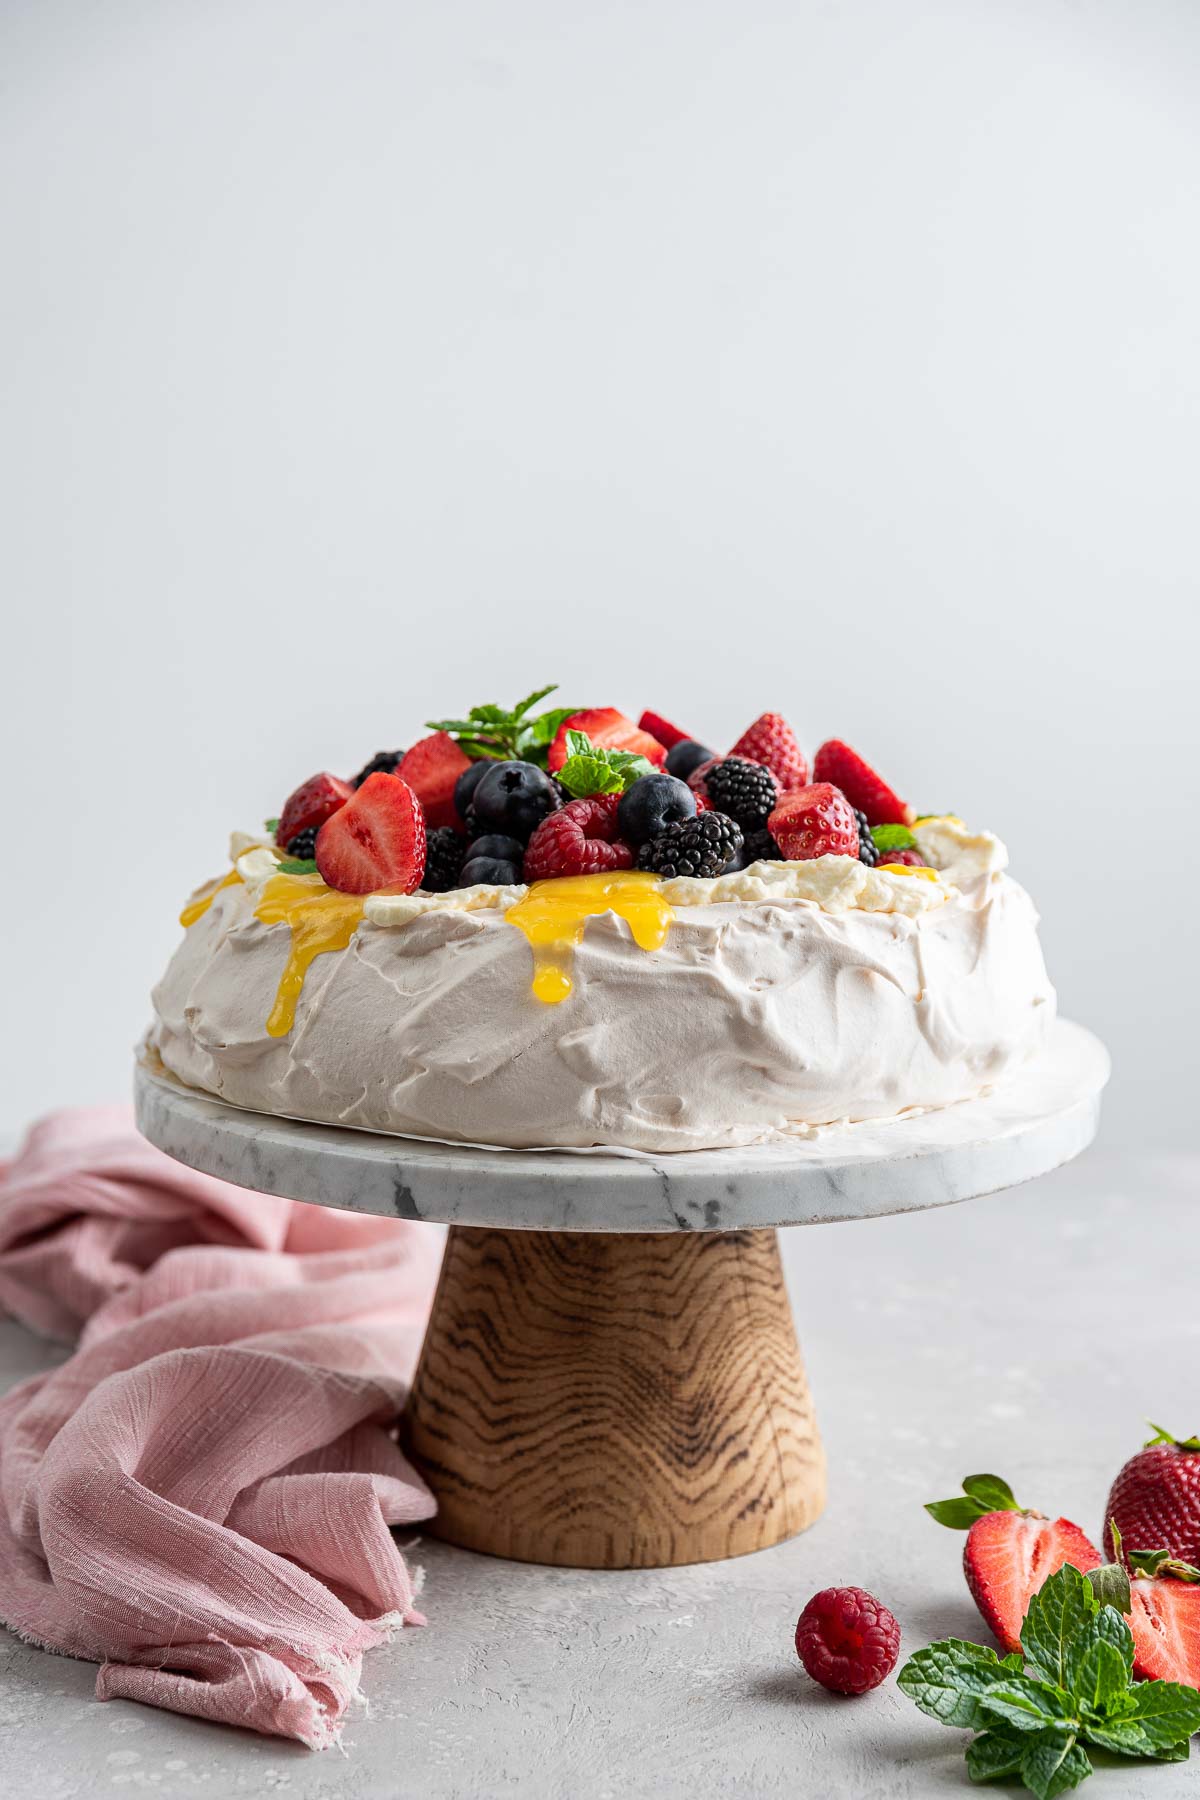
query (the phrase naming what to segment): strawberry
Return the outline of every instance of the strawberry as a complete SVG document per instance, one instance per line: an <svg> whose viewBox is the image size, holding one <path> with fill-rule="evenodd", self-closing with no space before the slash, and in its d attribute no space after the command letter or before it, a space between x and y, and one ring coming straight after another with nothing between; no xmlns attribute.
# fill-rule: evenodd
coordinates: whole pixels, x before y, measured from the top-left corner
<svg viewBox="0 0 1200 1800"><path fill-rule="evenodd" d="M347 893L363 894L385 890L412 893L420 884L426 861L426 827L421 805L407 782L396 775L376 771L322 827L316 839L315 854L318 871L328 886Z"/></svg>
<svg viewBox="0 0 1200 1800"><path fill-rule="evenodd" d="M729 755L765 765L775 776L782 791L803 788L809 781L808 763L791 728L780 714L767 712L758 718L730 750Z"/></svg>
<svg viewBox="0 0 1200 1800"><path fill-rule="evenodd" d="M781 794L778 804L769 816L767 828L780 849L785 860L809 860L829 854L858 857L860 844L857 820L849 803L837 788L827 783L819 783Z"/></svg>
<svg viewBox="0 0 1200 1800"><path fill-rule="evenodd" d="M447 732L440 731L418 741L402 758L396 772L410 787L421 803L428 828L451 827L458 828L460 823L454 801L454 791L457 780L471 765L471 761Z"/></svg>
<svg viewBox="0 0 1200 1800"><path fill-rule="evenodd" d="M308 779L290 795L282 810L276 832L276 844L285 847L300 833L314 827L318 828L353 796L354 790L351 784L327 772L322 772Z"/></svg>
<svg viewBox="0 0 1200 1800"><path fill-rule="evenodd" d="M666 756L666 746L655 737L642 730L623 714L612 708L584 709L562 721L548 754L548 767L552 773L561 768L568 758L567 731L583 732L597 746L643 755L654 765L662 765Z"/></svg>
<svg viewBox="0 0 1200 1800"><path fill-rule="evenodd" d="M815 780L831 783L841 789L853 807L865 813L871 825L888 823L911 824L915 814L852 748L840 740L829 740L820 746L814 759L813 771Z"/></svg>
<svg viewBox="0 0 1200 1800"><path fill-rule="evenodd" d="M1129 1551L1131 1608L1129 1622L1134 1642L1134 1675L1141 1678L1177 1681L1200 1688L1200 1576L1200 1569L1172 1557L1164 1550L1151 1553Z"/></svg>
<svg viewBox="0 0 1200 1800"><path fill-rule="evenodd" d="M1101 1565L1101 1556L1079 1527L1064 1518L1049 1520L1042 1513L1020 1509L1007 1483L992 1474L965 1477L963 1496L927 1504L926 1509L941 1525L968 1531L963 1560L967 1583L978 1608L1006 1652L1016 1651L1029 1601L1048 1578L1068 1562L1084 1573Z"/></svg>
<svg viewBox="0 0 1200 1800"><path fill-rule="evenodd" d="M1179 1440L1155 1426L1156 1436L1123 1466L1112 1485L1106 1508L1104 1529L1106 1538L1115 1522L1122 1540L1132 1551L1167 1549L1172 1556L1192 1565L1200 1564L1200 1437Z"/></svg>
<svg viewBox="0 0 1200 1800"><path fill-rule="evenodd" d="M638 720L638 728L647 733L668 749L672 748L678 743L691 740L691 734L680 729L661 716L649 710L644 710Z"/></svg>

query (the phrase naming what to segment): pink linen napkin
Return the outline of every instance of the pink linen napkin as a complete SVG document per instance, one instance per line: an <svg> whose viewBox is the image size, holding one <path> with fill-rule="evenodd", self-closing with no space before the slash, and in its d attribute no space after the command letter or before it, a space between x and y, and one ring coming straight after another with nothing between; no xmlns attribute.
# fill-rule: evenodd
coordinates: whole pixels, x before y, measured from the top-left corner
<svg viewBox="0 0 1200 1800"><path fill-rule="evenodd" d="M64 1365L23 1383L0 1402L0 1618L20 1635L50 1649L100 1662L97 1697L126 1697L323 1746L336 1742L347 1707L358 1698L362 1655L403 1623L425 1623L414 1607L416 1587L388 1527L431 1517L436 1503L389 1433L419 1353L442 1245L432 1227L332 1211L246 1191L180 1166L138 1137L124 1108L61 1111L35 1126L14 1163L0 1166L0 1306L42 1333L78 1341Z"/></svg>

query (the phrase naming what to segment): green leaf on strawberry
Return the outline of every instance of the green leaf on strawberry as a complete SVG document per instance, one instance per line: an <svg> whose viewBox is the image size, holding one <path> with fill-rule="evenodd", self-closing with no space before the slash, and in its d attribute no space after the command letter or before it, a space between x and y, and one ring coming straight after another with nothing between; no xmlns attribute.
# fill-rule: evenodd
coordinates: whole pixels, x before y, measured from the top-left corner
<svg viewBox="0 0 1200 1800"><path fill-rule="evenodd" d="M557 779L576 799L598 794L622 794L637 780L654 772L654 766L641 754L605 748L594 743L582 732L569 730L566 735L568 758L557 772Z"/></svg>
<svg viewBox="0 0 1200 1800"><path fill-rule="evenodd" d="M964 1495L925 1504L925 1510L939 1523L951 1529L968 1530L976 1520L996 1511L1021 1511L1010 1487L1002 1478L991 1474L967 1476L963 1481Z"/></svg>

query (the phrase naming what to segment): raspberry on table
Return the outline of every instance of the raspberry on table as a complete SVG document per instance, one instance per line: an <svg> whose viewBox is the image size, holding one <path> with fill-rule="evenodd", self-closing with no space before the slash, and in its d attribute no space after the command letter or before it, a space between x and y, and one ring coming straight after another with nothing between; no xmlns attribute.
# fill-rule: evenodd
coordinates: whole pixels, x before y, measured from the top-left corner
<svg viewBox="0 0 1200 1800"><path fill-rule="evenodd" d="M622 870L633 867L632 849L618 838L617 812L620 796L613 794L576 799L546 817L531 836L525 853L523 874L526 881Z"/></svg>
<svg viewBox="0 0 1200 1800"><path fill-rule="evenodd" d="M854 1695L861 1694L879 1685L890 1674L898 1658L901 1631L893 1614L875 1597L857 1586L828 1588L815 1594L803 1609L797 1625L795 1641L798 1655L809 1676L831 1691Z"/></svg>

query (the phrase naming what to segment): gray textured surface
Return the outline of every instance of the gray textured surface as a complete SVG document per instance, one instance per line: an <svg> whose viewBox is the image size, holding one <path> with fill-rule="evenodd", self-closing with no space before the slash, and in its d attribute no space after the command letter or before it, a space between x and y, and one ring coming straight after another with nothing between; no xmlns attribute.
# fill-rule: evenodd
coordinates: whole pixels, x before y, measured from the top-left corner
<svg viewBox="0 0 1200 1800"><path fill-rule="evenodd" d="M788 1275L830 1459L830 1509L812 1531L789 1544L729 1563L647 1574L543 1570L422 1543L429 1629L410 1632L366 1660L370 1712L348 1725L344 1755L305 1750L120 1703L95 1704L91 1666L47 1656L0 1634L0 1787L54 1800L112 1793L293 1795L296 1800L417 1796L431 1800L593 1800L730 1794L812 1800L896 1800L969 1792L961 1757L964 1737L926 1721L889 1685L860 1701L839 1701L818 1691L797 1668L790 1637L798 1609L816 1587L847 1579L874 1588L897 1612L909 1650L942 1633L984 1635L959 1575L961 1541L926 1519L920 1502L953 1490L964 1471L992 1467L1008 1477L1025 1503L1063 1511L1096 1532L1110 1475L1141 1438L1145 1414L1193 1430L1199 1329L1188 1256L1166 1257L1150 1273L1145 1246L1196 1244L1200 1160L1131 1163L1097 1153L1022 1190L956 1209L784 1234ZM1088 1800L1175 1800L1196 1791L1195 1767L1119 1765L1098 1772ZM0 1333L9 1380L45 1365L47 1348L9 1324Z"/></svg>
<svg viewBox="0 0 1200 1800"><path fill-rule="evenodd" d="M151 1142L192 1167L254 1189L336 1207L439 1222L524 1228L641 1232L736 1229L854 1219L942 1205L1004 1188L1046 1173L1078 1154L1092 1140L1110 1064L1106 1048L1084 1027L1059 1019L1043 1055L987 1095L943 1109L831 1130L806 1140L656 1157L631 1153L499 1150L410 1139L291 1120L235 1108L140 1065L134 1073L137 1125Z"/></svg>

